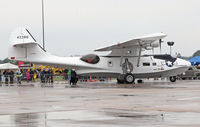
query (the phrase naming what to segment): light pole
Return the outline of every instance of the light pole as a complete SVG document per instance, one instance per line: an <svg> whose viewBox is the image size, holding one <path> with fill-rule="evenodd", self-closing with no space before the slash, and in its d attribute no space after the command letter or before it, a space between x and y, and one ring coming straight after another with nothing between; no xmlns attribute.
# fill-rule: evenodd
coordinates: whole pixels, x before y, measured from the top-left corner
<svg viewBox="0 0 200 127"><path fill-rule="evenodd" d="M44 28L45 27L44 24L44 0L42 0L42 26L43 40L43 48L45 51L45 41Z"/></svg>
<svg viewBox="0 0 200 127"><path fill-rule="evenodd" d="M171 47L174 45L174 42L172 41L168 42L167 43L169 47L170 45L170 56L172 53Z"/></svg>

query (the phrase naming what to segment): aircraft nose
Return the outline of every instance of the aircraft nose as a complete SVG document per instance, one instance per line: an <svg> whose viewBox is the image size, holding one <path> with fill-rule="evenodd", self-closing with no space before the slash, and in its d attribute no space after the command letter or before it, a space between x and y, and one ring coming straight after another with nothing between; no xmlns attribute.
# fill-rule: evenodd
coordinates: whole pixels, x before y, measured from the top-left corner
<svg viewBox="0 0 200 127"><path fill-rule="evenodd" d="M186 65L189 66L191 66L191 63L188 61L186 61Z"/></svg>

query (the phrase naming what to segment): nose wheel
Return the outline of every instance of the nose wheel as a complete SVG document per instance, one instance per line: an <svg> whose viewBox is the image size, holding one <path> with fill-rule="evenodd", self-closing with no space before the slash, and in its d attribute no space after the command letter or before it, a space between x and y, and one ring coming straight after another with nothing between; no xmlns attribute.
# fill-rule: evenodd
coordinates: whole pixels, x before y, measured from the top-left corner
<svg viewBox="0 0 200 127"><path fill-rule="evenodd" d="M173 76L169 77L169 80L172 82L176 82L176 76Z"/></svg>

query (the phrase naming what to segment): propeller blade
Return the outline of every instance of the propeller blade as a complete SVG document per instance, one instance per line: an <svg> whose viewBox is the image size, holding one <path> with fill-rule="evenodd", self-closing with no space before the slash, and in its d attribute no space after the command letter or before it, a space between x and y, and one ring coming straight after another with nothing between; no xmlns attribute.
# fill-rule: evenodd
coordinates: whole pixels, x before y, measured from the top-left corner
<svg viewBox="0 0 200 127"><path fill-rule="evenodd" d="M161 46L163 41L162 40L162 39L159 40L160 50L160 54L161 52L162 48L161 50L162 46Z"/></svg>

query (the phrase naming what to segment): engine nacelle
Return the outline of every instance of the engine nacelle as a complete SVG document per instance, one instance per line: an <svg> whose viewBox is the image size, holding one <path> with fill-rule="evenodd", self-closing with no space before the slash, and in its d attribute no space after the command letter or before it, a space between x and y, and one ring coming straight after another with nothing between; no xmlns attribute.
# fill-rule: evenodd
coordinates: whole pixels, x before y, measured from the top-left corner
<svg viewBox="0 0 200 127"><path fill-rule="evenodd" d="M150 44L150 47L157 48L155 47L159 47L159 42L154 42Z"/></svg>

